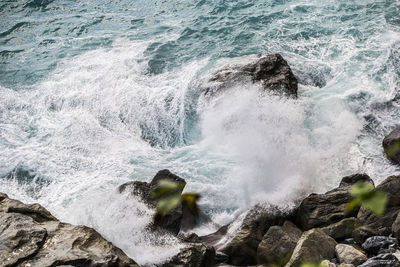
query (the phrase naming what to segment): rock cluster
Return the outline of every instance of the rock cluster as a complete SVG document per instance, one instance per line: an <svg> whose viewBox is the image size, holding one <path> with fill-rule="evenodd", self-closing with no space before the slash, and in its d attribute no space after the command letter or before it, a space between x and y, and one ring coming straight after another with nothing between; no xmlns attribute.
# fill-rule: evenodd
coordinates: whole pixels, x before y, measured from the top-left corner
<svg viewBox="0 0 400 267"><path fill-rule="evenodd" d="M9 198L6 194L0 193L0 265L5 267L10 266L57 266L61 265L76 266L138 266L135 261L126 256L124 252L106 240L98 233L94 229L83 226L75 226L67 223L63 223L58 220L48 211L38 204L32 204L28 205L16 200Z"/></svg>

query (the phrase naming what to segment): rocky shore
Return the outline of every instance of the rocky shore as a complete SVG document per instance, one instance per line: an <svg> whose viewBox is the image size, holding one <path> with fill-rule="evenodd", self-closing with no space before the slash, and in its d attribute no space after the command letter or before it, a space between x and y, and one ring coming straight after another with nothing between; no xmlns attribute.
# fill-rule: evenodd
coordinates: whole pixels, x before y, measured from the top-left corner
<svg viewBox="0 0 400 267"><path fill-rule="evenodd" d="M195 218L182 203L165 216L158 230L160 236L167 231L178 237L186 246L176 255L160 266L190 266L197 267L220 266L275 266L298 267L305 263L316 263L324 262L325 266L360 267L400 266L400 176L390 176L375 188L386 193L389 199L383 216L377 216L367 209L357 207L350 212L346 211L347 204L352 200L349 190L354 184L361 181L375 186L373 181L367 174L356 174L343 178L337 187L323 194L311 194L300 201L297 207L289 211L282 211L279 207L270 205L257 205L253 207L231 224L223 226L216 232L205 236L198 236L190 231L197 225L211 220L204 213ZM10 198L5 193L0 193L0 266L139 266L134 260L129 258L124 252L106 240L92 228L73 225L61 222L39 204L26 204ZM279 54L263 56L253 56L251 62L225 67L215 73L204 93L210 97L240 81L261 83L261 88L288 97L297 98L297 81L286 61ZM185 180L167 170L160 170L149 183L135 181L121 185L118 189L119 193L126 192L140 197L149 208L154 209L158 201L151 198L151 192L159 180L165 179L186 184ZM395 129L382 143L389 160L400 164L400 150L390 149L400 142L400 129ZM153 227L149 221L149 230Z"/></svg>

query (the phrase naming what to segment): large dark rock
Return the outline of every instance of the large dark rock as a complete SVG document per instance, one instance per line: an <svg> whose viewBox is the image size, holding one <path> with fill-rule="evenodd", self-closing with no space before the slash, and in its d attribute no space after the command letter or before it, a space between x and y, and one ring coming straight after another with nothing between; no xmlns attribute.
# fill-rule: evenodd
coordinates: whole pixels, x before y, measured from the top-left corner
<svg viewBox="0 0 400 267"><path fill-rule="evenodd" d="M348 191L353 184L359 181L369 182L373 184L373 182L368 175L362 174L355 174L357 175L348 176L343 178L338 188L336 188L324 194L311 194L301 202L296 218L297 224L305 230L311 229L317 227L323 227L339 221L347 217L355 217L358 211L357 208L350 213L346 212L346 205L353 199Z"/></svg>
<svg viewBox="0 0 400 267"><path fill-rule="evenodd" d="M356 218L352 217L350 218L346 218L336 223L321 228L321 230L336 240L342 240L353 237L352 236L352 234L355 229L360 226L359 222Z"/></svg>
<svg viewBox="0 0 400 267"><path fill-rule="evenodd" d="M393 236L397 238L400 242L400 212L399 212L394 223L392 225L392 232Z"/></svg>
<svg viewBox="0 0 400 267"><path fill-rule="evenodd" d="M138 266L133 260L127 257L123 251L104 239L101 235L91 228L83 226L76 226L69 224L60 222L45 209L38 204L34 204L28 205L16 200L10 199L7 195L0 193L0 260L1 266L57 266L61 265L84 266Z"/></svg>
<svg viewBox="0 0 400 267"><path fill-rule="evenodd" d="M391 237L383 236L374 236L369 238L362 244L362 246L363 250L367 252L369 256L379 254L384 250L392 249L395 250L399 249L398 243L396 239Z"/></svg>
<svg viewBox="0 0 400 267"><path fill-rule="evenodd" d="M390 176L377 186L376 189L385 192L388 196L389 200L388 201L386 209L382 216L378 216L374 215L371 211L364 208L360 209L357 216L358 219L363 226L353 232L353 236L357 242L361 243L367 238L371 236L375 236L380 235L386 236L392 233L392 226L395 221L400 210L400 176Z"/></svg>
<svg viewBox="0 0 400 267"><path fill-rule="evenodd" d="M271 90L278 93L293 97L297 97L298 83L290 67L282 56L277 54L264 55L266 56L256 55L238 58L237 61L244 61L233 65L229 65L217 71L209 81L213 83L210 87L206 88L206 94L213 94L224 89L231 87L241 82L260 82L265 90Z"/></svg>
<svg viewBox="0 0 400 267"><path fill-rule="evenodd" d="M169 261L161 265L164 267L189 266L192 267L209 267L213 266L214 262L215 254L215 249L211 246L206 245L202 243L189 243L176 255Z"/></svg>
<svg viewBox="0 0 400 267"><path fill-rule="evenodd" d="M277 263L284 264L288 262L296 245L302 234L302 231L289 221L285 221L283 226L274 226L270 227L260 243L257 250L257 258L258 264L275 264Z"/></svg>
<svg viewBox="0 0 400 267"><path fill-rule="evenodd" d="M266 207L257 205L247 212L239 227L231 233L230 228L235 226L235 222L230 226L226 226L222 228L215 233L201 238L201 240L215 246L218 251L223 253L229 257L227 263L232 265L243 266L254 265L257 261L257 248L263 237L270 227L276 225L282 225L285 220L290 214L282 212L282 210L277 207L271 206ZM220 241L224 239L224 243Z"/></svg>
<svg viewBox="0 0 400 267"><path fill-rule="evenodd" d="M370 258L367 261L357 267L400 267L400 261L392 254L380 254L380 255Z"/></svg>
<svg viewBox="0 0 400 267"><path fill-rule="evenodd" d="M172 173L168 170L161 170L153 178L150 183L137 181L129 182L119 186L118 190L120 193L127 192L133 195L139 196L150 208L155 210L157 205L158 199L152 197L152 192L156 187L159 181L164 179L182 183L186 185L186 181L178 176ZM187 206L183 205L180 205L168 213L163 217L161 222L160 227L175 234L179 234L180 230L186 231L192 228L197 224L199 219L191 213ZM202 213L200 219L207 220L206 216Z"/></svg>
<svg viewBox="0 0 400 267"><path fill-rule="evenodd" d="M390 160L395 163L400 164L400 127L397 127L385 137L382 144L384 149L385 153Z"/></svg>
<svg viewBox="0 0 400 267"><path fill-rule="evenodd" d="M320 262L327 259L332 259L335 254L335 248L337 244L335 240L317 228L308 231L303 234L297 244L289 261L284 267L299 267L301 264L311 262Z"/></svg>

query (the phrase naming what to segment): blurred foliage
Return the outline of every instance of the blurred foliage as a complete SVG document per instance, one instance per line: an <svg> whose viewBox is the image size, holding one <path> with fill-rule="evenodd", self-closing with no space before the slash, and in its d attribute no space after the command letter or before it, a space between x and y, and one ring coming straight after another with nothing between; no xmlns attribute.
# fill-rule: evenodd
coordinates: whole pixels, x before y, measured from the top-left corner
<svg viewBox="0 0 400 267"><path fill-rule="evenodd" d="M394 156L398 153L400 152L400 142L395 142L394 144L390 145L386 151L386 154L388 158L392 158Z"/></svg>
<svg viewBox="0 0 400 267"><path fill-rule="evenodd" d="M383 214L385 210L388 199L387 195L383 192L375 189L375 188L372 184L364 182L358 182L350 188L349 192L354 198L347 206L347 211L350 212L358 206L363 207L371 211L375 214L379 216Z"/></svg>
<svg viewBox="0 0 400 267"><path fill-rule="evenodd" d="M152 193L152 197L158 199L157 207L156 208L156 212L153 218L153 224L157 227L165 215L177 207L181 204L185 204L193 215L198 216L199 212L198 204L197 203L200 198L200 195L196 193L186 193L182 194L185 184L181 182L177 182L169 180L164 179L159 181Z"/></svg>

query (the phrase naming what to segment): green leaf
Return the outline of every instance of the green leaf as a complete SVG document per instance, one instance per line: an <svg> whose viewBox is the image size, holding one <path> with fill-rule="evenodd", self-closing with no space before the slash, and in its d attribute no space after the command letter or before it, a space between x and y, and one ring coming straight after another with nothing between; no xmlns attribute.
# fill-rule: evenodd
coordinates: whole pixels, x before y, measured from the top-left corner
<svg viewBox="0 0 400 267"><path fill-rule="evenodd" d="M350 192L351 195L355 197L359 196L363 196L368 194L374 190L374 186L372 184L364 182L358 182L352 186L349 192Z"/></svg>
<svg viewBox="0 0 400 267"><path fill-rule="evenodd" d="M390 158L394 156L398 153L400 152L400 142L395 142L395 143L388 147L386 151L386 155Z"/></svg>
<svg viewBox="0 0 400 267"><path fill-rule="evenodd" d="M197 201L200 197L200 195L195 193L184 193L186 194L182 194L182 202L186 203L191 212L195 215L198 215L198 208Z"/></svg>
<svg viewBox="0 0 400 267"><path fill-rule="evenodd" d="M354 199L350 202L347 204L346 210L347 212L351 212L359 205L361 200L359 199L361 198L356 198Z"/></svg>
<svg viewBox="0 0 400 267"><path fill-rule="evenodd" d="M179 205L181 201L181 197L180 193L176 193L166 197L158 201L156 214L157 213L161 215L162 216L163 216L173 209Z"/></svg>
<svg viewBox="0 0 400 267"><path fill-rule="evenodd" d="M164 179L159 181L156 187L153 191L152 193L152 197L156 198L165 195L173 193L182 192L182 191L185 186L185 184L181 182L176 182L169 180Z"/></svg>
<svg viewBox="0 0 400 267"><path fill-rule="evenodd" d="M374 191L369 197L361 200L361 205L374 213L379 216L383 214L387 203L388 199L387 195L383 192L379 191Z"/></svg>

